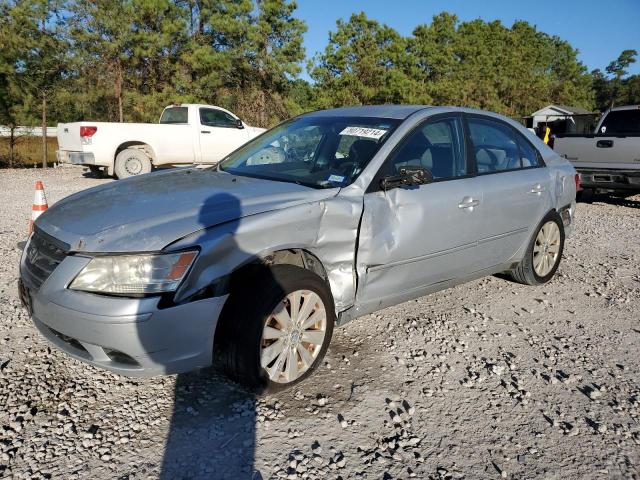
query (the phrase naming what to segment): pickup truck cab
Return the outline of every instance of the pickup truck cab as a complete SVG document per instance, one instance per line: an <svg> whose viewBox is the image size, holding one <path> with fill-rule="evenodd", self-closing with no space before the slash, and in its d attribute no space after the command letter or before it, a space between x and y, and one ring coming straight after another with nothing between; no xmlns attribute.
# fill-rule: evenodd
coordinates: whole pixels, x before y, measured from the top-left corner
<svg viewBox="0 0 640 480"><path fill-rule="evenodd" d="M231 112L220 107L200 104L175 104L164 108L158 124L134 123L92 122L87 121L63 124L58 124L58 145L57 158L59 162L83 165L94 171L106 170L108 174L123 178L150 172L153 167L193 164L215 164L228 154L265 130L249 126Z"/></svg>
<svg viewBox="0 0 640 480"><path fill-rule="evenodd" d="M556 152L571 162L579 173L582 190L612 192L619 195L628 196L640 193L640 106L623 106L608 110L602 117L593 134L586 135L572 134L560 134L556 136L553 147Z"/></svg>

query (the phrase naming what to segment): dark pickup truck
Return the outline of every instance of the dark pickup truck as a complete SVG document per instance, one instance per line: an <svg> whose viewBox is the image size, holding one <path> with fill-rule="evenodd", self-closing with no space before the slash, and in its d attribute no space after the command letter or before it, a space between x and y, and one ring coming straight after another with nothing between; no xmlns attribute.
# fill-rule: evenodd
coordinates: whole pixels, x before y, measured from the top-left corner
<svg viewBox="0 0 640 480"><path fill-rule="evenodd" d="M640 106L623 106L608 110L602 117L593 134L586 135L576 134L558 134L554 140L553 149L571 162L579 174L582 188L586 191L610 192L625 197L640 193Z"/></svg>

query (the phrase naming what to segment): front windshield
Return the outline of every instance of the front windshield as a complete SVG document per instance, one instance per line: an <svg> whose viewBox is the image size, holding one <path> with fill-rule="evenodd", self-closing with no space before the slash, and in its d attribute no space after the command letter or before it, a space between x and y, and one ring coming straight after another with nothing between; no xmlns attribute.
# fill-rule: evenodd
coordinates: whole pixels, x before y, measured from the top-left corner
<svg viewBox="0 0 640 480"><path fill-rule="evenodd" d="M306 116L288 121L261 135L230 155L219 165L219 169L233 174L279 181L291 182L316 188L343 187L353 182L397 126L400 122L394 119L351 117Z"/></svg>

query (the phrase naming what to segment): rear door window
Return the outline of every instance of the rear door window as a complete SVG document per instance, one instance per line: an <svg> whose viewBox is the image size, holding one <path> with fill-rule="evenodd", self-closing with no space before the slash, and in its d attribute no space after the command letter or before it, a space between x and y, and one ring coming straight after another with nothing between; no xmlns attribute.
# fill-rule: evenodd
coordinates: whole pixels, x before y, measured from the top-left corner
<svg viewBox="0 0 640 480"><path fill-rule="evenodd" d="M523 168L527 168L540 166L540 159L539 154L537 151L522 135L516 134L516 137L520 153L521 167Z"/></svg>
<svg viewBox="0 0 640 480"><path fill-rule="evenodd" d="M428 169L436 180L457 178L467 174L464 150L464 137L460 118L453 117L435 120L431 120L419 127L405 138L391 160L391 175L397 175L402 167L409 166L418 166Z"/></svg>
<svg viewBox="0 0 640 480"><path fill-rule="evenodd" d="M470 117L468 120L469 131L474 150L474 154L476 162L478 173L488 173L511 170L521 168L520 155L518 143L516 139L515 132L508 126L498 122L484 118Z"/></svg>

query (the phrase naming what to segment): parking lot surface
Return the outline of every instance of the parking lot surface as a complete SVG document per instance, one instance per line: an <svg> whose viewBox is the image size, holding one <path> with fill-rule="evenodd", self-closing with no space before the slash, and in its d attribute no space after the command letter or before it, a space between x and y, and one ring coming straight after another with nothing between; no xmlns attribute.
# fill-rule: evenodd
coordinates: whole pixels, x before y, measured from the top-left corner
<svg viewBox="0 0 640 480"><path fill-rule="evenodd" d="M325 478L563 478L640 478L640 196L622 200L598 195L591 204L578 203L575 235L568 240L556 279L542 287L526 287L498 277L487 278L365 316L336 331L323 366L305 382L277 396L255 398L210 370L169 377L129 379L82 364L53 349L39 336L17 298L19 242L26 239L35 179L43 179L50 204L74 192L113 180L86 177L79 168L0 171L0 378L0 478L206 478L210 479Z"/></svg>

